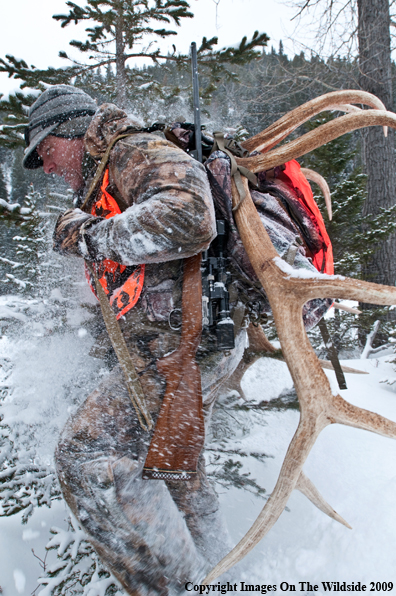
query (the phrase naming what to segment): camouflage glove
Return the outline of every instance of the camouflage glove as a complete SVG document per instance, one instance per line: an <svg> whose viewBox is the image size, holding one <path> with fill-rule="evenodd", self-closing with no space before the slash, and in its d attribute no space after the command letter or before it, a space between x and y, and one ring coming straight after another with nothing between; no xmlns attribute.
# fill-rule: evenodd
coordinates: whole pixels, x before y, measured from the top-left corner
<svg viewBox="0 0 396 596"><path fill-rule="evenodd" d="M102 218L95 217L76 208L68 210L58 218L53 235L53 250L63 255L83 256L91 260L95 260L95 255L87 254L88 253L83 236L83 232L93 225L102 221Z"/></svg>

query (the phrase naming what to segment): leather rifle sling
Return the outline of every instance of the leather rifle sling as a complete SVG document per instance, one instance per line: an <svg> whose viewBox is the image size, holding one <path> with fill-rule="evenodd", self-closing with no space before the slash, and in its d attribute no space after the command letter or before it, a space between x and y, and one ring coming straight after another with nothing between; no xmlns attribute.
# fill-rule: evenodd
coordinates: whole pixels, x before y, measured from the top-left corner
<svg viewBox="0 0 396 596"><path fill-rule="evenodd" d="M182 328L179 346L174 352L157 361L157 369L166 378L166 390L158 417L143 471L143 479L187 480L196 476L198 460L204 444L204 424L200 370L194 357L200 342L202 329L202 306L201 253L184 260L182 300Z"/></svg>

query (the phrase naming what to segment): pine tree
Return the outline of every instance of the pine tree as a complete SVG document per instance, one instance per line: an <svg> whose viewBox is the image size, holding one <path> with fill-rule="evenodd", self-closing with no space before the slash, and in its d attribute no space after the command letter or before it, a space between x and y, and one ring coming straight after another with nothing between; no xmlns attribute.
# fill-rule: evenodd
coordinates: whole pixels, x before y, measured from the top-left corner
<svg viewBox="0 0 396 596"><path fill-rule="evenodd" d="M42 559L43 576L38 579L39 586L45 585L45 589L37 593L47 596L89 595L94 596L126 596L116 579L104 568L98 556L89 543L84 532L79 526L74 517L71 516L68 521L68 528L64 530L60 528L51 528L52 537L46 547L47 551L52 550L57 550L57 561L51 565L46 565L45 559Z"/></svg>
<svg viewBox="0 0 396 596"><path fill-rule="evenodd" d="M22 147L18 147L13 152L13 156L10 174L10 186L11 184L10 201L13 203L22 203L29 192L32 186L40 193L37 198L41 203L44 199L46 189L51 186L62 188L65 185L61 179L53 180L44 173L42 168L31 170L27 170L22 166L23 152Z"/></svg>
<svg viewBox="0 0 396 596"><path fill-rule="evenodd" d="M5 208L3 214L3 218L15 217L15 221L19 224L19 234L15 235L13 239L16 244L15 251L15 260L11 260L4 257L0 257L1 262L8 265L12 272L6 273L4 279L0 280L2 284L10 284L22 292L29 293L34 286L39 283L41 272L41 261L43 253L47 243L47 226L45 221L43 221L37 209L37 204L41 198L40 194L31 187L24 200L22 208L17 204L12 205L13 209L10 211Z"/></svg>
<svg viewBox="0 0 396 596"><path fill-rule="evenodd" d="M244 122L245 126L254 134L271 124L287 112L301 105L305 102L327 92L345 88L356 88L356 79L358 75L358 69L355 61L339 57L330 57L326 60L314 55L307 59L303 52L289 59L286 54L278 54L273 47L271 52L265 53L256 61L251 62L245 69L243 73L237 72L242 84L243 100L247 108L247 118Z"/></svg>
<svg viewBox="0 0 396 596"><path fill-rule="evenodd" d="M0 99L0 113L2 117L2 124L0 127L0 146L5 146L11 149L22 146L24 146L24 133L27 122L27 115L28 109L37 98L37 94L25 94L20 91L10 95L7 99ZM33 88L37 88L35 84Z"/></svg>
<svg viewBox="0 0 396 596"><path fill-rule="evenodd" d="M70 44L88 58L89 64L70 59L64 50L59 54L71 63L64 68L39 69L23 60L8 55L0 61L0 72L6 72L8 76L20 81L21 88L44 90L45 86L62 83L75 84L79 86L89 85L91 94L101 96L105 93L107 101L116 101L120 107L128 107L132 96L136 106L143 99L153 98L178 97L181 88L167 84L164 90L145 68L130 68L126 62L140 58L151 60L155 64L176 64L181 67L189 65L191 57L177 53L175 45L171 54L164 54L151 38L164 39L177 34L169 27L171 23L179 27L183 19L193 17L186 0L87 0L86 6L82 6L70 1L66 3L70 13L53 16L63 27L85 21L90 25L86 30L88 38L84 41L71 40ZM220 80L231 80L236 77L230 66L242 65L261 55L256 49L265 46L268 40L267 35L256 32L249 42L245 36L238 46L214 50L218 38L203 38L198 51L198 58L203 75L208 81L202 96L210 94ZM0 113L4 114L4 125L0 134L0 141L10 147L23 142L22 134L26 121L26 108L33 102L34 96L25 97L20 93L0 103ZM98 69L103 66L109 74L112 65L116 66L115 77L107 76L104 82L98 75ZM142 45L148 36L150 43L146 46Z"/></svg>
<svg viewBox="0 0 396 596"><path fill-rule="evenodd" d="M61 498L61 494L55 471L52 466L38 465L35 461L35 448L23 449L18 448L20 442L17 429L11 427L0 422L0 516L10 516L22 512L22 523L26 523L36 507L46 506L50 507L52 501ZM4 399L9 395L10 389L7 385L6 381L11 363L2 359L1 366L3 384L0 399Z"/></svg>
<svg viewBox="0 0 396 596"><path fill-rule="evenodd" d="M0 165L0 199L7 201L8 199L8 191L6 183L4 165L2 168ZM0 149L0 159L3 165L5 163L6 159L6 151Z"/></svg>
<svg viewBox="0 0 396 596"><path fill-rule="evenodd" d="M148 35L163 39L177 34L167 26L172 22L179 27L182 19L194 17L188 9L190 5L184 0L156 0L153 4L143 0L89 0L85 6L80 6L70 1L66 3L70 9L69 13L54 15L54 19L61 22L63 28L72 22L76 24L82 21L87 21L94 25L86 29L89 38L84 42L73 40L69 44L85 54L91 53L90 58L93 62L94 68L116 64L116 102L120 107L127 108L127 87L133 84L133 77L126 67L126 63L129 59L142 57L157 61L161 55L159 49L150 50L144 49L141 45L141 40ZM67 54L63 51L59 55L67 59ZM86 66L80 63L78 65L86 70ZM156 28L157 24L166 26L161 28Z"/></svg>

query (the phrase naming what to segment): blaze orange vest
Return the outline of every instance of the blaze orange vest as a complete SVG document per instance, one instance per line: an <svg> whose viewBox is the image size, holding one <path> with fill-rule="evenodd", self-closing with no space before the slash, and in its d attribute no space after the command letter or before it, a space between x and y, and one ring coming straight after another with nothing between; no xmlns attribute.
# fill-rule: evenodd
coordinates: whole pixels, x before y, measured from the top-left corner
<svg viewBox="0 0 396 596"><path fill-rule="evenodd" d="M115 314L117 319L124 315L135 305L139 298L143 287L145 268L145 264L134 266L125 266L108 259L97 263L93 263L93 267L106 294L108 295L110 304ZM101 195L98 201L94 202L91 212L95 217L103 217L107 219L121 213L121 211L115 199L108 193L106 189L109 183L109 173L107 168L105 172L101 188ZM89 286L98 299L90 273L85 265L85 273Z"/></svg>
<svg viewBox="0 0 396 596"><path fill-rule="evenodd" d="M319 250L313 257L313 263L317 270L330 275L334 274L334 268L332 246L331 242L326 230L323 218L313 197L312 190L309 183L301 171L299 163L295 160L291 160L285 164L286 167L279 178L284 181L291 189L295 191L300 202L304 205L311 220L318 229L323 240L323 249Z"/></svg>

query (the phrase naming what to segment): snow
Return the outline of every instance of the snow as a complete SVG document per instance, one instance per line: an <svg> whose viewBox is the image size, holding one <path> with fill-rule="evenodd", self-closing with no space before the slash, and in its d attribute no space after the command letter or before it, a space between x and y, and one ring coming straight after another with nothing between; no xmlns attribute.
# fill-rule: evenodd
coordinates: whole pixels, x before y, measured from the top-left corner
<svg viewBox="0 0 396 596"><path fill-rule="evenodd" d="M45 555L45 546L48 541L48 531L47 527L52 525L59 520L63 520L66 515L66 509L63 502L55 502L50 509L44 507L38 508L28 522L28 528L21 524L21 513L7 518L0 518L0 584L3 591L1 596L16 596L20 594L24 596L29 596L37 586L37 579L42 571L39 560L32 554L32 548L37 556L44 559ZM29 540L23 538L28 530L39 535ZM46 562L55 561L56 553L50 552ZM22 578L25 579L22 587Z"/></svg>
<svg viewBox="0 0 396 596"><path fill-rule="evenodd" d="M27 317L23 314L22 313L13 311L12 309L7 306L1 306L0 304L0 318L12 318L25 322L27 321Z"/></svg>
<svg viewBox="0 0 396 596"><path fill-rule="evenodd" d="M16 210L20 209L21 205L18 203L11 204L7 202L3 199L0 199L0 206L7 210L11 212Z"/></svg>
<svg viewBox="0 0 396 596"><path fill-rule="evenodd" d="M236 581L263 584L294 584L305 581L321 586L322 581L363 581L396 581L395 560L396 513L394 498L396 490L396 442L370 433L333 424L321 433L303 469L325 498L352 526L352 531L328 518L297 491L292 494L286 509L270 532L233 571ZM21 326L21 333L11 337L6 328L0 341L0 357L5 364L3 385L13 389L4 399L2 407L5 422L18 430L21 454L33 449L35 462L51 467L57 437L66 419L84 398L102 372L100 362L87 356L93 339L85 324L91 316L83 307L71 308L63 291L55 287L47 302L0 296L0 317ZM220 447L242 464L241 472L265 489L266 493L261 495L248 483L241 489L217 479L217 489L233 542L237 542L251 526L274 486L289 443L298 424L299 412L293 408L292 381L285 363L268 357L257 361L244 376L242 386L247 402L235 395L222 399L214 416L213 427L220 426L220 434L209 437L208 454ZM43 575L40 563L31 550L43 561L49 540L57 548L49 553L46 562L48 569L63 563L57 562L57 552L62 553L70 544L74 555L83 537L76 524L72 543L66 520L69 514L63 501L53 501L51 508L36 506L26 525L21 525L22 512L0 520L0 584L5 596L28 596L37 586L37 578ZM343 362L348 366L367 371L369 375L346 375L348 389L341 392L343 397L354 404L396 420L396 386L380 382L396 376L390 356ZM104 593L111 580L98 578L95 594ZM42 313L58 309L63 308L63 316L42 317ZM49 588L42 584L36 594L50 594ZM334 387L336 382L333 371L325 371ZM229 421L227 430L220 416ZM59 319L64 321L64 327L59 327Z"/></svg>
<svg viewBox="0 0 396 596"><path fill-rule="evenodd" d="M335 275L331 275L323 274L319 272L315 272L304 268L295 269L278 256L273 258L273 260L280 270L287 274L289 278L312 279L345 280L345 276Z"/></svg>
<svg viewBox="0 0 396 596"><path fill-rule="evenodd" d="M24 541L28 541L33 540L39 537L40 535L40 531L35 531L30 528L28 529L23 531L22 536L22 540Z"/></svg>
<svg viewBox="0 0 396 596"><path fill-rule="evenodd" d="M263 401L270 401L276 399L283 391L290 390L293 386L293 382L286 363L273 359L267 359L265 367L263 366L262 361L258 361L249 368L244 377L242 383L242 388L248 397L250 402L255 403L259 403Z"/></svg>
<svg viewBox="0 0 396 596"><path fill-rule="evenodd" d="M51 292L50 297L52 300L60 302L64 302L65 300L65 298L63 297L61 292L59 288L54 288Z"/></svg>
<svg viewBox="0 0 396 596"><path fill-rule="evenodd" d="M18 593L19 594L23 594L25 590L26 580L26 578L23 572L19 569L14 569L13 575L16 589Z"/></svg>
<svg viewBox="0 0 396 596"><path fill-rule="evenodd" d="M396 488L396 442L368 432L337 425L326 428L319 437L304 467L304 471L326 499L352 526L352 531L325 516L297 491L293 493L286 510L266 537L237 567L236 574L241 580L257 583L279 584L283 581L294 584L304 581L319 585L323 581L395 581L396 577L394 552L396 531L396 511L394 505L394 492ZM263 411L264 428L256 422L247 436L238 441L238 446L246 451L255 449L267 455L264 464L252 458L247 467L261 482L269 493L274 486L288 445L298 424L298 411ZM369 376L346 374L348 389L340 392L344 398L354 404L396 420L396 393L393 387L380 385L381 377L393 370L388 357L375 359L348 361L343 364L370 372ZM264 502L233 489L221 495L221 501L235 542L239 540L251 525L263 506ZM258 374L265 381L267 369L272 388L278 381L280 389L282 381L273 377L282 374L280 368L276 371L271 359L262 359L258 364L256 374L251 373L251 380L245 377L243 384L245 395L249 396L251 388L253 397L258 402ZM335 378L333 371L325 371L329 378Z"/></svg>

